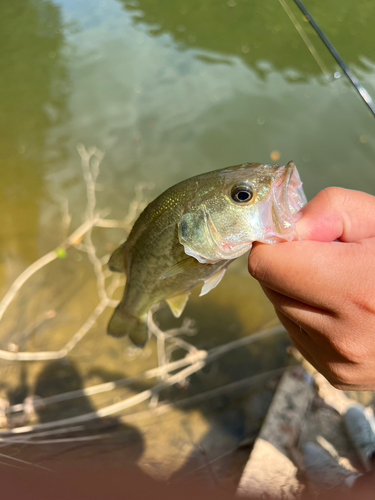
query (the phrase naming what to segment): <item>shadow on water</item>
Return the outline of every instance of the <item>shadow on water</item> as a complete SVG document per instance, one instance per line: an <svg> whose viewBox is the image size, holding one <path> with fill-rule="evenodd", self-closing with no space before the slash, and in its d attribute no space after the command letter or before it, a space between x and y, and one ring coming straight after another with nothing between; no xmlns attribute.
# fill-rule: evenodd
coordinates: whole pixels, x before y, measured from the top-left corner
<svg viewBox="0 0 375 500"><path fill-rule="evenodd" d="M24 443L21 450L16 453L11 445L5 452L12 456L22 456L22 459L32 464L42 465L55 470L59 470L63 468L72 468L75 464L85 468L94 469L101 467L115 467L135 468L137 462L144 452L144 443L140 432L134 427L123 423L115 417L109 417L99 420L94 420L87 423L68 426L56 436L41 437L42 442L37 442L31 445ZM70 360L66 359L49 363L40 371L32 392L40 398L46 398L69 391L78 391L84 388L83 380L75 363ZM62 401L40 406L36 405L36 415L40 424L53 421L57 419L72 418L85 414L95 413L95 409L88 398L84 396L71 401ZM22 365L20 386L14 392L9 394L9 400L13 403L23 402L28 392L26 380L26 365Z"/></svg>
<svg viewBox="0 0 375 500"><path fill-rule="evenodd" d="M211 486L220 486L234 492L248 455L272 400L277 381L282 372L275 373L287 363L287 346L291 344L286 336L281 335L230 351L190 377L187 382L170 388L162 393L162 401L170 401L176 409L187 413L178 429L171 423L163 425L170 430L168 438L171 449L181 447L185 441L192 443L191 451L180 466L168 480L172 483L183 481L202 481ZM208 350L218 345L224 345L260 329L267 319L272 317L272 309L259 293L256 283L250 278L237 273L225 277L223 284L206 297L198 298L196 291L187 305L185 315L195 319L198 332L195 337L183 337L197 348ZM167 308L160 311L158 318L164 330L177 325ZM258 375L266 372L274 373L263 378ZM198 410L201 422L194 416ZM240 382L247 378L246 384Z"/></svg>
<svg viewBox="0 0 375 500"><path fill-rule="evenodd" d="M263 378L256 377L261 373L276 370L285 365L287 338L278 336L227 353L184 381L160 393L160 403L170 403L170 411L160 416L150 413L148 404L129 409L130 419L114 416L71 424L60 434L36 438L48 443L8 446L2 451L7 455L56 470L76 464L94 470L103 464L108 468L136 468L155 478L168 480L172 483L186 480L213 486L223 486L229 491L234 491L254 440L271 402L279 373ZM32 363L13 365L12 386L6 391L10 404L19 404L32 395L44 399L59 394L81 390L86 387L127 377L155 366L155 338L135 360L127 360L122 353L130 345L127 339L109 339L104 332L107 319L103 316L96 331L82 346L83 358L78 350L72 358L40 364ZM250 277L235 272L225 277L222 285L205 297L197 298L199 291L195 290L183 316L195 319L198 333L191 337L187 335L182 338L199 349L208 349L225 344L259 330L273 315L271 306L261 294L258 285ZM137 381L129 387L99 395L99 399L85 396L36 407L35 423L46 424L58 420L90 414L101 408L140 393L160 381ZM181 325L181 321L173 318L168 308L162 308L156 318L164 330ZM221 392L220 388L249 378L246 383ZM186 353L181 350L174 352L172 359L177 359ZM146 417L137 417L137 412L146 413ZM27 419L16 426L28 424ZM151 353L150 357L144 356L147 350Z"/></svg>
<svg viewBox="0 0 375 500"><path fill-rule="evenodd" d="M294 79L306 78L321 74L321 70L308 51L289 18L278 1L271 2L240 0L195 0L191 1L179 0L172 3L167 0L120 0L128 11L132 12L134 22L146 25L150 34L157 36L170 35L182 48L193 48L205 52L201 55L207 63L224 62L226 57L239 57L262 78L267 74L261 66L266 60L276 70L282 72L292 69L298 72ZM375 61L373 46L375 38L371 23L364 22L375 15L375 7L373 2L343 2L339 0L333 0L327 9L325 3L317 2L309 3L309 8L328 35L341 51L348 64L353 64L363 69L367 69L366 60ZM312 28L303 19L293 2L287 2L323 57L325 63L332 74L336 69L335 63L314 35ZM339 29L345 24L349 29Z"/></svg>

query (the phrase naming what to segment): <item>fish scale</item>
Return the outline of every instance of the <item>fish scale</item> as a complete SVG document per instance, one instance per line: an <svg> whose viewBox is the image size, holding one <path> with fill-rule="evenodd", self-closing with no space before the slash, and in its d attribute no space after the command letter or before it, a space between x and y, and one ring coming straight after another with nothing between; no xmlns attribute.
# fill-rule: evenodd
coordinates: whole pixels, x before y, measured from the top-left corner
<svg viewBox="0 0 375 500"><path fill-rule="evenodd" d="M136 221L126 242L119 247L110 258L109 267L112 271L125 272L127 276L123 299L116 309L108 325L108 334L117 337L127 336L139 347L144 346L149 336L146 320L149 309L158 302L166 300L175 316L179 317L182 313L192 288L199 284L203 284L201 295L207 293L220 282L231 262L251 249L253 241L275 243L296 238L293 216L306 202L298 172L293 162L284 167L251 163L243 164L195 176L169 188L147 206Z"/></svg>

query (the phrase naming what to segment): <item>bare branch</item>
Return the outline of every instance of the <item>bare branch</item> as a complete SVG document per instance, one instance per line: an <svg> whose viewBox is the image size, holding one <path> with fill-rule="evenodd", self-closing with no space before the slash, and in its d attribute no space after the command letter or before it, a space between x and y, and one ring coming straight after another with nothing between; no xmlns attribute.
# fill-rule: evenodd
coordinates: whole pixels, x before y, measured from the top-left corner
<svg viewBox="0 0 375 500"><path fill-rule="evenodd" d="M222 346L215 347L208 351L202 350L186 355L185 358L146 371L138 375L111 382L101 384L81 390L72 391L51 396L47 398L41 398L40 402L44 405L55 403L81 397L86 397L110 391L120 387L127 386L140 381L158 377L195 363L199 361L205 361L206 366L212 361L230 351L251 343L284 333L286 331L280 326L278 326L231 342ZM7 408L8 412L24 411L24 405L20 404Z"/></svg>
<svg viewBox="0 0 375 500"><path fill-rule="evenodd" d="M38 271L59 257L58 249L62 248L62 249L66 250L70 247L94 225L99 218L99 217L85 222L80 226L56 249L48 253L29 266L13 283L8 291L0 302L0 321L9 306L14 299L18 292L26 282L28 280Z"/></svg>
<svg viewBox="0 0 375 500"><path fill-rule="evenodd" d="M0 431L0 435L18 434L47 429L57 427L70 425L94 420L116 414L127 409L135 406L151 398L154 394L158 394L164 389L179 382L199 370L205 365L205 361L199 361L171 376L168 380L164 381L150 389L141 392L127 399L100 409L95 412L88 413L81 415L50 422L47 422L33 426L27 426L15 428L11 430L6 430Z"/></svg>

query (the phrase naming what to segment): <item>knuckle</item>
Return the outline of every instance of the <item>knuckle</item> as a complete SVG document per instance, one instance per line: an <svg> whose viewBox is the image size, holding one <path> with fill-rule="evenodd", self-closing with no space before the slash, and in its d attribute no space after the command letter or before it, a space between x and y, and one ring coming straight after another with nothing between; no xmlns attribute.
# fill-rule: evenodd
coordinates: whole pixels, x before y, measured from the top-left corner
<svg viewBox="0 0 375 500"><path fill-rule="evenodd" d="M316 198L318 203L323 207L325 207L326 213L331 213L342 212L342 207L345 206L345 200L347 199L348 193L347 189L336 187L328 187L319 192Z"/></svg>
<svg viewBox="0 0 375 500"><path fill-rule="evenodd" d="M345 340L345 339L341 339L335 343L334 348L341 358L342 358L347 362L354 362L360 359L361 353L359 347L352 343Z"/></svg>
<svg viewBox="0 0 375 500"><path fill-rule="evenodd" d="M338 331L337 332L333 331L330 336L327 336L327 340L330 350L333 351L333 355L335 359L338 359L347 364L353 364L360 363L363 359L367 352L368 348L356 338L350 335L345 335Z"/></svg>
<svg viewBox="0 0 375 500"><path fill-rule="evenodd" d="M367 372L366 371L364 366L353 363L338 362L329 364L328 371L325 375L327 379L334 388L341 390L363 390L367 387L370 387L368 377L363 375Z"/></svg>
<svg viewBox="0 0 375 500"><path fill-rule="evenodd" d="M342 391L348 391L352 387L351 385L349 386L339 382L330 380L327 376L327 379L332 386L336 389Z"/></svg>
<svg viewBox="0 0 375 500"><path fill-rule="evenodd" d="M343 188L335 187L328 187L324 189L317 195L320 197L324 198L324 199L329 205L334 206L337 204L337 200L340 199L346 198L347 194L347 190Z"/></svg>
<svg viewBox="0 0 375 500"><path fill-rule="evenodd" d="M327 380L329 381L331 385L337 389L343 390L344 388L346 389L352 385L354 381L353 380L348 366L342 363L333 363L328 366L328 372L326 375Z"/></svg>

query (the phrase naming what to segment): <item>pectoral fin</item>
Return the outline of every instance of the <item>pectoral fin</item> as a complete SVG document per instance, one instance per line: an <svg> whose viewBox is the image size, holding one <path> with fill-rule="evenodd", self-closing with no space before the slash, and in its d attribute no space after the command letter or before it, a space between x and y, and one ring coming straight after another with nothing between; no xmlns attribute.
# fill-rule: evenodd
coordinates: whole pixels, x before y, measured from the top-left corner
<svg viewBox="0 0 375 500"><path fill-rule="evenodd" d="M201 291L200 296L202 296L206 294L218 285L222 279L225 274L226 270L226 266L217 273L209 278L204 284Z"/></svg>
<svg viewBox="0 0 375 500"><path fill-rule="evenodd" d="M113 272L125 273L125 243L118 248L114 251L109 260L108 265L109 269Z"/></svg>
<svg viewBox="0 0 375 500"><path fill-rule="evenodd" d="M198 261L192 257L188 257L177 263L169 268L168 269L160 278L161 279L165 279L176 275L200 265Z"/></svg>
<svg viewBox="0 0 375 500"><path fill-rule="evenodd" d="M166 300L171 310L171 311L176 318L180 317L185 307L190 295L190 292L184 292L177 295L175 295L167 299Z"/></svg>

